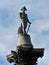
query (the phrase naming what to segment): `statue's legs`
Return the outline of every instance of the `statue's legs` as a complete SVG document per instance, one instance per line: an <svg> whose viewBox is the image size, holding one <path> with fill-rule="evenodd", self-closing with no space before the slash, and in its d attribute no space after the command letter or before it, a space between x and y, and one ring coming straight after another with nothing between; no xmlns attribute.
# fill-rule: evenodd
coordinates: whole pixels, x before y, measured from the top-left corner
<svg viewBox="0 0 49 65"><path fill-rule="evenodd" d="M22 22L24 23L22 23L22 28L23 34L26 34L26 31L27 23Z"/></svg>

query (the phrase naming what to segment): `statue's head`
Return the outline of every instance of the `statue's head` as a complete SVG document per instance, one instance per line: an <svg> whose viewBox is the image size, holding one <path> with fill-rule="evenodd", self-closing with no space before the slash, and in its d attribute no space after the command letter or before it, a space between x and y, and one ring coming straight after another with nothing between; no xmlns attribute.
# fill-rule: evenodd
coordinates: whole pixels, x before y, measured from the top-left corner
<svg viewBox="0 0 49 65"><path fill-rule="evenodd" d="M26 11L27 10L25 6L24 5L21 9L21 11Z"/></svg>

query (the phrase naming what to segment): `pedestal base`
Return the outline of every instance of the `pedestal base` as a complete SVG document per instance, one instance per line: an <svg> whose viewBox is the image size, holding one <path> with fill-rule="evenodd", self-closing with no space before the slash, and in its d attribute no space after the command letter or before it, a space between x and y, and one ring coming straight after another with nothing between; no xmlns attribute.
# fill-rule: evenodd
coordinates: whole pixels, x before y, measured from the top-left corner
<svg viewBox="0 0 49 65"><path fill-rule="evenodd" d="M41 57L43 57L44 53L44 48L40 48L42 49L38 48L34 49L36 48L30 48L26 50L22 49L24 48L19 47L19 49L18 47L16 51L12 51L11 54L7 55L7 59L10 63L14 62L15 64L16 65L37 65L37 63L36 63L38 58Z"/></svg>
<svg viewBox="0 0 49 65"><path fill-rule="evenodd" d="M41 48L33 48L33 45L32 45L30 36L28 35L19 34L18 37L18 42L16 51L11 51L11 54L7 55L7 59L10 63L14 62L15 64L13 65L37 65L37 63L36 63L38 58L41 57L43 57L44 49L44 48L39 49Z"/></svg>
<svg viewBox="0 0 49 65"><path fill-rule="evenodd" d="M28 34L24 35L25 34L19 34L18 37L18 42L17 47L19 47L30 48L34 46L32 45L30 36Z"/></svg>

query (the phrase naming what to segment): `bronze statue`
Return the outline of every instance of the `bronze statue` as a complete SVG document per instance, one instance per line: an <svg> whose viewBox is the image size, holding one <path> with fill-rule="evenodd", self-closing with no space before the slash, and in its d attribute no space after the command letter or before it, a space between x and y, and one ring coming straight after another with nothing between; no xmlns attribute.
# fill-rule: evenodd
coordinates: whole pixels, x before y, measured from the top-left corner
<svg viewBox="0 0 49 65"><path fill-rule="evenodd" d="M21 21L22 19L21 27L19 27L18 32L18 33L22 32L20 33L26 34L27 34L27 33L29 29L29 26L27 31L26 33L27 24L28 22L30 27L31 22L29 22L27 15L25 12L27 10L25 6L21 8L21 11L23 11L19 13L20 15Z"/></svg>

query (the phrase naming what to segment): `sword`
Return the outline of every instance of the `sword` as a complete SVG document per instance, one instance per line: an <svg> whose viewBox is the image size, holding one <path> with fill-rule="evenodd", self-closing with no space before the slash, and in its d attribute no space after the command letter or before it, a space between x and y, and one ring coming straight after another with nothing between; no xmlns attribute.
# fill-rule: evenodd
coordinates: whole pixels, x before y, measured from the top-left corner
<svg viewBox="0 0 49 65"><path fill-rule="evenodd" d="M27 34L29 30L31 24L30 23L27 30Z"/></svg>

